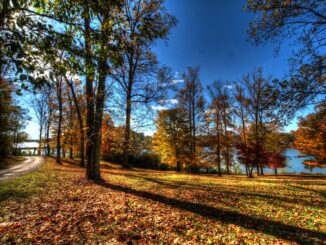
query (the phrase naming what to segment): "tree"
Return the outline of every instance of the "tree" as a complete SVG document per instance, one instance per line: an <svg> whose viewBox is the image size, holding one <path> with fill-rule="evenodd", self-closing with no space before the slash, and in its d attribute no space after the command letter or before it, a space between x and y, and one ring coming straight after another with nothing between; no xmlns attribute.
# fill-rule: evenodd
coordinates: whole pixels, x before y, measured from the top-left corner
<svg viewBox="0 0 326 245"><path fill-rule="evenodd" d="M259 68L248 74L244 78L244 83L246 88L248 101L248 107L247 107L249 115L251 118L252 122L249 133L250 133L249 138L252 137L253 142L257 150L255 159L254 164L257 168L257 174L263 174L263 170L265 159L260 159L259 155L264 157L261 153L264 152L267 125L273 123L280 123L281 117L277 112L277 106L276 102L275 95L272 91L271 83L270 78L266 78L263 76L263 72L261 68Z"/></svg>
<svg viewBox="0 0 326 245"><path fill-rule="evenodd" d="M121 55L123 61L121 66L118 67L114 76L119 85L125 105L125 128L124 153L125 161L128 163L130 150L131 118L134 104L147 104L159 101L163 99L166 90L169 86L171 79L169 79L169 70L165 67L160 67L156 55L151 51L151 46L157 39L166 38L170 31L176 24L175 17L170 14L165 8L162 0L126 0L123 5L121 16L122 21L119 26L122 46Z"/></svg>
<svg viewBox="0 0 326 245"><path fill-rule="evenodd" d="M74 103L78 119L80 134L80 158L81 158L80 162L80 166L83 167L85 166L85 134L84 121L84 117L82 111L83 102L83 98L79 99L78 98L77 91L78 85L79 87L82 83L81 81L76 79L77 80L70 79L69 80L67 76L65 76L65 80L67 84L70 89L72 97L72 99Z"/></svg>
<svg viewBox="0 0 326 245"><path fill-rule="evenodd" d="M276 176L277 174L277 169L286 167L286 158L284 154L285 150L289 147L289 139L287 134L281 132L279 125L275 124L269 124L267 130L266 137L265 142L266 140L265 146L268 156L268 161L267 166L270 168L274 169L275 173Z"/></svg>
<svg viewBox="0 0 326 245"><path fill-rule="evenodd" d="M212 86L209 86L208 89L212 98L212 108L216 118L215 127L220 128L218 134L218 152L222 152L223 157L225 165L226 165L227 173L230 174L230 170L232 154L232 135L229 129L233 127L232 117L233 113L230 90L232 87L230 83L219 81L215 81Z"/></svg>
<svg viewBox="0 0 326 245"><path fill-rule="evenodd" d="M305 117L300 119L299 123L298 128L295 133L294 147L301 152L306 155L314 157L314 160L310 160L305 163L313 165L322 165L326 164L326 112L325 105L320 105L322 106L317 107L315 112L310 114Z"/></svg>
<svg viewBox="0 0 326 245"><path fill-rule="evenodd" d="M230 100L230 89L229 84L221 81L216 81L210 86L208 86L208 91L210 95L212 100L209 113L211 117L211 121L215 127L214 134L216 138L215 147L216 160L217 162L219 175L221 175L221 155L222 153L228 174L230 173L231 157L231 153L232 139L230 134L229 129L232 125L232 110Z"/></svg>
<svg viewBox="0 0 326 245"><path fill-rule="evenodd" d="M111 72L111 65L115 67L118 63L117 40L116 36L117 28L117 15L123 2L122 0L100 1L68 1L54 0L43 2L41 8L41 14L43 18L58 23L63 26L64 31L61 29L48 28L50 35L49 39L54 42L56 48L64 52L63 61L60 70L59 68L60 76L64 77L68 72L73 73L68 69L73 68L79 68L75 71L85 76L86 117L87 139L86 153L87 157L87 169L86 174L88 178L95 180L100 180L100 164L101 133L104 105L105 103L106 81ZM69 58L70 63L63 62ZM78 63L82 63L81 67Z"/></svg>
<svg viewBox="0 0 326 245"><path fill-rule="evenodd" d="M46 94L42 92L38 93L37 95L36 92L30 102L31 106L31 107L34 112L35 117L39 126L39 145L38 154L41 155L42 146L43 138L42 136L45 129L48 118L47 110L48 104L48 98Z"/></svg>
<svg viewBox="0 0 326 245"><path fill-rule="evenodd" d="M13 84L1 78L0 79L0 134L0 158L4 157L11 154L17 154L17 144L25 140L27 137L26 133L22 130L26 127L26 122L30 119L28 115L26 110L17 105L17 102L14 98L13 91L15 91Z"/></svg>
<svg viewBox="0 0 326 245"><path fill-rule="evenodd" d="M189 136L188 122L186 120L186 114L184 110L180 108L176 108L174 109L163 110L159 112L158 117L156 121L157 131L154 135L153 140L154 149L161 158L164 163L175 165L178 172L180 172L182 164L188 162L191 157L191 145L188 140Z"/></svg>
<svg viewBox="0 0 326 245"><path fill-rule="evenodd" d="M188 125L189 135L189 139L191 146L191 165L192 171L194 171L197 158L198 158L198 152L196 152L196 136L203 130L204 122L204 104L203 89L200 80L199 75L200 67L188 67L188 70L182 76L184 83L184 87L178 91L177 98L179 102L179 106L186 112L186 118Z"/></svg>
<svg viewBox="0 0 326 245"><path fill-rule="evenodd" d="M240 119L238 128L240 139L240 143L239 145L242 150L243 153L247 153L248 139L248 133L247 135L248 128L247 126L249 119L248 111L249 101L246 97L244 88L240 84L236 84L235 87L236 92L235 93L235 100L234 107L235 115ZM245 166L247 176L249 176L249 163L246 154L243 154L243 162Z"/></svg>
<svg viewBox="0 0 326 245"><path fill-rule="evenodd" d="M63 98L62 87L63 87L62 83L62 78L58 77L56 83L56 93L58 105L58 112L59 110L58 116L57 129L56 148L56 162L60 164L61 164L61 141L62 127L63 109Z"/></svg>
<svg viewBox="0 0 326 245"><path fill-rule="evenodd" d="M277 169L279 168L283 168L287 165L285 165L286 158L282 153L276 152L270 152L268 158L268 166L273 169L274 169L275 175L277 175Z"/></svg>
<svg viewBox="0 0 326 245"><path fill-rule="evenodd" d="M260 44L269 41L280 44L285 39L296 40L292 47L296 47L290 60L291 70L291 74L290 79L279 82L281 92L284 104L289 112L293 112L313 102L318 103L326 93L325 80L325 53L326 37L325 39L326 10L325 5L323 0L293 0L289 1L275 0L260 1L258 0L247 0L247 9L252 12L259 15L250 25L249 32L255 44Z"/></svg>

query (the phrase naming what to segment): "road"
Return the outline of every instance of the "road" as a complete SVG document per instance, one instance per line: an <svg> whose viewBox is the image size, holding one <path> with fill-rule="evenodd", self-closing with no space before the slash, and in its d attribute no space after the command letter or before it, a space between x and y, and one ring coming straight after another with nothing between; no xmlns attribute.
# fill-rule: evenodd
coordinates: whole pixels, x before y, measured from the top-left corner
<svg viewBox="0 0 326 245"><path fill-rule="evenodd" d="M26 157L26 160L25 160L21 163L7 169L3 170L0 171L0 181L4 180L13 179L20 176L24 175L33 171L40 167L44 162L44 159L41 157Z"/></svg>

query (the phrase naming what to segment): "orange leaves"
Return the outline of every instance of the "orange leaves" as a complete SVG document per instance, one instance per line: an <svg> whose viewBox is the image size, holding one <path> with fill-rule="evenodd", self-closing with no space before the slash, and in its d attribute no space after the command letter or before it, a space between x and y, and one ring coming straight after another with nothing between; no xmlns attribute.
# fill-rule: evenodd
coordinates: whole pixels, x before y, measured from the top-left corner
<svg viewBox="0 0 326 245"><path fill-rule="evenodd" d="M299 123L299 127L295 134L295 138L294 147L304 154L315 157L314 163L315 165L326 164L326 108L321 107L314 113L310 114L306 117L301 119ZM307 162L310 166L312 161Z"/></svg>

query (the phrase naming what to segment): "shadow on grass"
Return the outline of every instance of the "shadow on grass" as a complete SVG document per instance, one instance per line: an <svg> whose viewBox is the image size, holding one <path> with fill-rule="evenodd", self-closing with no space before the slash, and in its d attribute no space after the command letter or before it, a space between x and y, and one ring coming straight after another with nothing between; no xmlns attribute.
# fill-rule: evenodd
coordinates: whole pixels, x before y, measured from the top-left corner
<svg viewBox="0 0 326 245"><path fill-rule="evenodd" d="M124 176L130 178L134 178L147 181L171 188L176 189L190 189L188 188L198 189L209 192L212 192L219 195L222 194L234 196L239 196L243 197L248 196L262 198L267 199L273 202L278 201L288 203L298 204L299 203L306 206L317 207L321 207L321 208L325 207L326 203L323 201L318 202L310 201L301 198L295 197L297 198L292 198L292 196L287 197L272 195L261 193L254 193L248 192L244 190L240 192L234 192L224 189L222 191L218 191L214 188L201 185L195 185L178 181L172 181L153 179L155 178L144 177L137 175L130 174L114 173L110 173L111 175ZM294 186L292 186L305 191L310 191L314 192L319 195L325 196L325 193L317 191L312 189Z"/></svg>
<svg viewBox="0 0 326 245"><path fill-rule="evenodd" d="M3 189L2 190L0 186L0 204L8 199L17 199L26 198L32 194L31 192L27 191L20 190L8 189L7 188Z"/></svg>
<svg viewBox="0 0 326 245"><path fill-rule="evenodd" d="M306 244L321 243L326 240L326 234L318 231L314 231L285 224L275 221L250 216L233 211L229 211L209 206L171 198L158 194L151 193L146 191L135 190L131 188L113 184L107 182L103 182L98 185L114 190L138 196L139 197L147 199L177 208L203 216L207 218L217 220L224 223L237 225L247 229L251 229L260 232L293 242L304 243Z"/></svg>
<svg viewBox="0 0 326 245"><path fill-rule="evenodd" d="M321 191L310 188L300 186L296 185L289 185L289 186L294 188L297 189L305 191L308 191L316 193L316 194L321 196L325 198L326 198L326 191Z"/></svg>

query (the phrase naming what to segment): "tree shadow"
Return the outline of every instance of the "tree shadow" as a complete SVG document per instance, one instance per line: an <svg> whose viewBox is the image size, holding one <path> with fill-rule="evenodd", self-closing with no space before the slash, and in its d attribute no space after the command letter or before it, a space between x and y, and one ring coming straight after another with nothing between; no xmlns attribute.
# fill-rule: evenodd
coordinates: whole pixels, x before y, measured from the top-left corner
<svg viewBox="0 0 326 245"><path fill-rule="evenodd" d="M135 195L139 197L147 199L177 208L196 214L197 214L210 219L217 220L224 223L237 225L247 229L251 229L260 232L293 242L310 244L315 243L322 243L326 238L326 234L317 231L313 231L306 229L285 224L279 222L251 216L232 211L222 209L209 206L171 198L158 194L151 193L146 191L135 190L131 188L113 184L108 182L97 183L104 187L129 194Z"/></svg>
<svg viewBox="0 0 326 245"><path fill-rule="evenodd" d="M130 178L135 178L147 181L164 186L175 189L187 189L192 188L197 190L201 190L220 195L221 194L234 196L249 197L257 197L266 199L272 203L278 201L288 203L298 204L299 203L306 206L319 207L324 208L326 203L322 201L320 202L308 201L304 199L300 198L293 198L266 194L262 193L253 193L245 191L237 192L230 191L224 189L222 193L220 191L216 191L216 189L212 187L212 188L206 186L192 185L188 183L184 183L179 181L174 181L160 180L156 179L137 175L123 173L109 173L112 175L117 175L124 176ZM299 188L306 191L311 191L321 195L326 195L321 192L311 189L300 187ZM298 186L294 186L292 187L296 187ZM208 198L210 197L205 197Z"/></svg>
<svg viewBox="0 0 326 245"><path fill-rule="evenodd" d="M8 199L12 199L17 200L29 197L32 193L28 191L17 190L9 189L5 189L1 190L0 188L0 204Z"/></svg>
<svg viewBox="0 0 326 245"><path fill-rule="evenodd" d="M310 188L300 186L294 185L289 185L289 186L294 188L297 189L305 191L308 191L316 193L318 195L323 196L321 197L326 198L326 191L320 191Z"/></svg>

